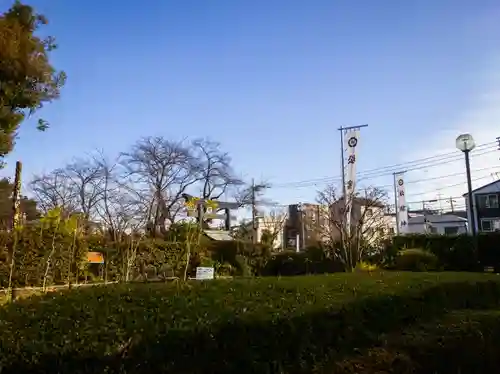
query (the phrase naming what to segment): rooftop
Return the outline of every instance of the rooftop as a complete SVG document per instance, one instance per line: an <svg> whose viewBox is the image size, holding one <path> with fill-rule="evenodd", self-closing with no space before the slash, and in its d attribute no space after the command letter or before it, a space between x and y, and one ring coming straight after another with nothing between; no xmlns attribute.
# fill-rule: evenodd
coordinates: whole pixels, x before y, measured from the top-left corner
<svg viewBox="0 0 500 374"><path fill-rule="evenodd" d="M430 215L410 217L408 221L409 224L422 224L426 221L432 223L463 223L467 222L467 219L455 215L449 214L444 214L442 215Z"/></svg>
<svg viewBox="0 0 500 374"><path fill-rule="evenodd" d="M495 186L498 191L496 192L500 192L500 179L498 180L497 180L472 190L472 194L481 193L483 189L495 188ZM461 196L466 197L468 196L468 192L466 193Z"/></svg>

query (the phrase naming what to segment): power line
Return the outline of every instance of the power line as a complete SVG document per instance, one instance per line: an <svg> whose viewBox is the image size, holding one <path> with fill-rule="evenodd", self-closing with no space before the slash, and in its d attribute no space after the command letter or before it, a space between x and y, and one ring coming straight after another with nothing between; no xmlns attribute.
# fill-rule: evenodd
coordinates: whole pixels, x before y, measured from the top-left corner
<svg viewBox="0 0 500 374"><path fill-rule="evenodd" d="M432 156L407 162L381 167L357 173L359 180L367 179L389 175L398 170L405 169L408 171L414 171L443 165L461 160L463 157L460 152L450 152L450 153ZM308 187L320 183L324 183L336 181L341 181L342 177L340 176L336 176L332 177L325 177L292 182L279 183L272 186L272 188L297 187ZM489 142L476 147L476 152L472 153L470 157L476 157L491 153L496 151L496 142ZM480 152L476 153L478 149Z"/></svg>
<svg viewBox="0 0 500 374"><path fill-rule="evenodd" d="M459 183L451 184L430 190L422 192L414 193L409 193L410 196L420 196L433 193L437 191L442 191L451 188L464 185L464 181ZM464 173L456 173L438 177L417 180L406 182L406 184L413 183L418 183L427 181L440 179L451 176L460 175ZM279 207L283 208L288 207L289 204L283 204L275 202L264 202L260 204L268 207ZM473 181L477 181L492 177L490 173L489 175L483 176L473 179ZM374 188L384 189L389 186L392 187L392 185L384 185L382 186L374 186ZM415 200L406 203L411 204L421 203L423 200ZM445 198L439 199L432 199L438 201L449 201L450 197ZM490 168L481 168L473 171L478 171L492 169ZM463 196L456 196L450 198L454 199L459 199ZM500 168L498 165L497 168Z"/></svg>
<svg viewBox="0 0 500 374"><path fill-rule="evenodd" d="M458 183L441 187L431 190L424 192L416 193L412 193L409 195L414 196L419 196L427 194L430 194L436 191L441 191L450 188L464 185L465 183L466 182L462 182ZM491 177L491 175L486 175L488 176L484 176L476 178L472 180L473 182L485 179Z"/></svg>
<svg viewBox="0 0 500 374"><path fill-rule="evenodd" d="M419 179L415 180L407 181L405 181L405 185L411 184L415 184L425 182L449 178L449 177L460 176L464 174L464 172L459 172L457 173L449 174L435 177ZM483 171L500 169L500 165L496 166L471 170L471 172L478 172ZM388 188L393 186L393 184L388 184L386 185L382 185L376 186L379 188ZM493 174L490 174L484 178L489 177Z"/></svg>

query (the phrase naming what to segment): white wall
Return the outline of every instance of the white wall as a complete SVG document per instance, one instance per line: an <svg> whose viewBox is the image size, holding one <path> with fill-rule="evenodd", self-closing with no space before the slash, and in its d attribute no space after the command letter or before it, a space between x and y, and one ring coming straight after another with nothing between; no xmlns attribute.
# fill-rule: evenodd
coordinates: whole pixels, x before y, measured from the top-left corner
<svg viewBox="0 0 500 374"><path fill-rule="evenodd" d="M459 227L458 234L463 234L467 232L467 230L465 225L465 221L461 222L455 222L437 223L427 224L428 228L426 232L426 225L422 223L409 224L407 229L407 233L412 234L424 234L428 233L428 234L432 233L444 235L446 227ZM430 226L434 227L436 230L435 232L431 232Z"/></svg>
<svg viewBox="0 0 500 374"><path fill-rule="evenodd" d="M284 236L284 228L286 224L286 217L259 217L257 220L257 241L260 242L263 234L264 230L268 230L272 233L277 235L273 243L273 247L276 249L282 248L284 243L283 244Z"/></svg>

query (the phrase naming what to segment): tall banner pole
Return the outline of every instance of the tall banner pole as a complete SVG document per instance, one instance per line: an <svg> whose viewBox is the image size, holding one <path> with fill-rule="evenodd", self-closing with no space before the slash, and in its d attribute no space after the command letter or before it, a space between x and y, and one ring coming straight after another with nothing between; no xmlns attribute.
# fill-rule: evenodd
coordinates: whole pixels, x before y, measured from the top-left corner
<svg viewBox="0 0 500 374"><path fill-rule="evenodd" d="M344 197L345 201L346 223L346 230L349 236L351 233L351 225L353 201L356 188L356 177L357 155L357 150L359 139L359 134L360 132L359 128L353 128L346 131L344 135L347 160L346 180L345 189L346 194Z"/></svg>
<svg viewBox="0 0 500 374"><path fill-rule="evenodd" d="M406 199L405 182L404 178L405 172L395 173L396 188L397 202L397 206L396 210L398 225L398 233L403 234L407 233L408 223L408 211L406 203Z"/></svg>
<svg viewBox="0 0 500 374"><path fill-rule="evenodd" d="M399 235L400 233L399 226L399 220L398 211L399 213L398 204L398 196L397 179L396 177L398 173L393 173L393 177L394 197L394 208L396 223L396 235L400 236Z"/></svg>

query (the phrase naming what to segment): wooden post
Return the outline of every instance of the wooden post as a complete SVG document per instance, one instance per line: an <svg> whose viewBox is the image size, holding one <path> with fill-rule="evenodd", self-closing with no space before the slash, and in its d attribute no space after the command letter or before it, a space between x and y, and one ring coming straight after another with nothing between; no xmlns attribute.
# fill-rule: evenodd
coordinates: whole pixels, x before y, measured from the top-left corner
<svg viewBox="0 0 500 374"><path fill-rule="evenodd" d="M14 290L12 286L12 280L14 271L15 263L15 251L17 243L17 234L16 229L20 221L20 203L21 183L22 163L18 160L16 164L12 200L12 209L11 232L13 236L13 240L8 252L8 261L10 265L9 275L8 290L8 299L13 300L15 299Z"/></svg>

